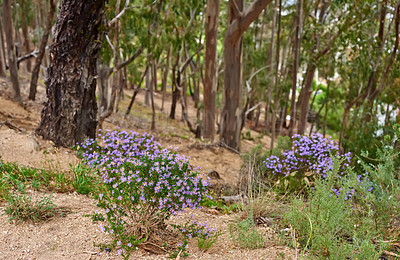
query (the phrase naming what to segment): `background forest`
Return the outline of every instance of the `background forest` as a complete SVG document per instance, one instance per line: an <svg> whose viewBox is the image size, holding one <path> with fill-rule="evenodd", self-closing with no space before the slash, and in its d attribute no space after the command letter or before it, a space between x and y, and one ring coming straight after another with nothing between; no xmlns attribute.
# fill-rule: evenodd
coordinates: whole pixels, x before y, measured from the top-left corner
<svg viewBox="0 0 400 260"><path fill-rule="evenodd" d="M270 133L272 148L278 135L308 134L319 132L330 135L339 140L342 149L358 153L364 149L373 149L375 143L386 134L391 134L391 127L397 116L399 80L398 52L399 38L399 3L395 1L255 1L251 4L240 1L219 2L191 1L109 1L105 7L107 21L97 67L98 117L100 124L114 111L118 111L120 99L124 97L124 89L134 89L135 94L141 89L146 91L146 104L150 106L153 92L162 93L163 100L172 98L172 107L161 106L161 111L166 111L174 120L176 107L182 105L182 118L196 136L213 140L217 132L222 142L234 149L240 149L240 132L246 124L262 133ZM52 27L55 22L57 1L3 1L3 16L0 73L3 77L8 63L6 59L10 55L10 73L13 77L14 101L22 101L16 75L17 69L32 73L29 99L34 100L40 64L45 68L49 62L48 40L51 45ZM198 111L196 119L189 119L187 115L188 98L192 98ZM241 16L245 24L239 28L234 28L234 16ZM235 29L239 34L234 43L230 38ZM14 46L11 51L5 46ZM238 47L237 54L231 52Z"/></svg>
<svg viewBox="0 0 400 260"><path fill-rule="evenodd" d="M275 210L256 210L255 205L267 203L259 193L267 187L275 194L273 203L288 205L278 225L281 230L289 227L293 240L287 243L303 255L320 258L346 259L345 255L368 259L393 256L399 257L398 211L400 204L398 145L400 110L400 59L399 53L400 33L400 0L170 0L62 0L0 0L0 76L6 83L0 94L27 109L36 105L41 109L41 119L34 132L56 146L69 147L80 144L79 156L91 167L100 167L99 163L91 161L89 147L111 162L116 158L106 157L106 151L94 141L98 131L119 120L125 122L143 119L143 112L134 110L139 97L144 96L144 105L151 113L144 120L149 130L158 134L166 128L165 122L184 122L181 126L206 147L218 145L242 156L238 190L247 195L246 218L230 230L232 239L238 234L237 240L242 243L240 236L243 225L253 226L268 216L275 220ZM138 243L146 236L138 236L134 239L123 237L113 241L112 248L122 241L122 255L129 257L128 244ZM124 135L114 134L102 136L121 149L117 142L125 143ZM242 140L260 144L243 153ZM152 148L145 147L151 153L160 154L161 150L150 137ZM207 202L220 209L223 204L214 204L214 197ZM155 221L159 225L165 224L163 219ZM134 134L131 139L143 141ZM170 211L163 218L170 218ZM291 199L284 198L289 192Z"/></svg>

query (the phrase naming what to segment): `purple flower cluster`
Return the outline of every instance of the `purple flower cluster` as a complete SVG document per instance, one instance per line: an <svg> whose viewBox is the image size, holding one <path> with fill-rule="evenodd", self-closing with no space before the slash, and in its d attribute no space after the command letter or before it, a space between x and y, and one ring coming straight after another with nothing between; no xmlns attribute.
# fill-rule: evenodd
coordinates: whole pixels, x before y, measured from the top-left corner
<svg viewBox="0 0 400 260"><path fill-rule="evenodd" d="M142 135L135 132L119 131L108 131L100 134L97 140L88 139L81 146L83 159L89 164L97 167L98 173L106 187L105 191L95 197L98 201L97 205L105 210L105 218L110 223L102 228L105 232L113 233L119 241L128 236L127 232L136 234L134 238L119 246L128 251L136 241L148 236L150 234L138 234L144 230L151 232L146 226L162 226L169 217L187 208L193 209L199 207L203 196L207 196L208 179L200 175L197 169L191 164L185 156L177 154L172 148L162 149L160 144L155 141L153 136L146 133ZM117 233L122 233L119 238ZM130 230L133 226L134 231Z"/></svg>
<svg viewBox="0 0 400 260"><path fill-rule="evenodd" d="M351 154L347 153L342 156L339 152L339 148L338 143L329 137L327 139L318 133L314 133L311 137L303 136L297 134L292 137L292 149L284 152L281 158L274 156L267 158L264 162L266 168L276 174L282 174L287 176L293 172L299 172L303 174L309 172L320 174L322 178L326 178L328 171L332 170L334 164L332 160L331 156L338 156L346 158L343 166L347 166L350 162L351 158Z"/></svg>

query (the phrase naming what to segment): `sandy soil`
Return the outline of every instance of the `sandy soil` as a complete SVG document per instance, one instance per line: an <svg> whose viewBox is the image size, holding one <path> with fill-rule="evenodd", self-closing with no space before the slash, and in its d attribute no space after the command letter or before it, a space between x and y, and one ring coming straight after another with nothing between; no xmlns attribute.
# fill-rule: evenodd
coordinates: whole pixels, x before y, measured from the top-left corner
<svg viewBox="0 0 400 260"><path fill-rule="evenodd" d="M95 212L96 206L92 204L90 196L85 196L74 193L52 193L52 201L59 207L61 214L41 223L9 222L8 216L4 215L4 204L0 206L0 259L120 259L114 252L108 253L101 252L93 246L93 242L99 243L109 241L110 236L102 233L98 225L91 222L90 218L83 216ZM0 157L5 161L15 161L23 165L33 167L43 167L63 170L67 170L69 165L78 162L72 150L61 148L54 148L51 142L45 141L34 135L34 130L38 123L40 118L41 103L44 99L44 87L39 86L39 97L37 102L27 102L25 108L19 106L8 99L9 94L7 90L0 91L0 122L8 122L15 127L10 127L4 124L0 124ZM205 173L212 170L217 171L221 178L220 183L229 186L235 186L238 182L242 161L240 155L223 148L195 140L179 119L175 120L167 119L167 111L157 113L157 130L152 132L162 145L179 147L179 152L191 157L192 163L201 166ZM195 244L195 240L191 241L188 259L297 259L297 254L295 250L279 245L276 234L270 227L266 226L259 228L268 240L267 246L263 249L251 250L246 250L235 247L230 239L228 229L229 223L239 216L237 214L223 215L217 212L204 209L184 213L170 221L183 224L190 215L194 215L199 222L208 222L210 227L216 227L224 233L214 246L206 253L200 252ZM144 95L140 94L131 115L124 117L120 114L114 115L106 121L103 127L113 129L119 126L124 129L129 129L140 132L148 131L151 110L143 105ZM153 255L141 249L132 254L131 259L168 259L167 255ZM248 150L255 146L257 142L243 141L242 146L244 150ZM34 199L46 195L42 192L30 191ZM268 138L264 137L260 141L267 147L269 142ZM156 106L160 107L161 101L160 96L156 96ZM189 114L194 121L195 112L191 109ZM125 107L128 100L124 99L121 103L121 107ZM8 83L0 79L0 86L6 86ZM22 94L27 92L25 84ZM252 136L258 136L256 132L251 132ZM168 101L165 108L169 108Z"/></svg>

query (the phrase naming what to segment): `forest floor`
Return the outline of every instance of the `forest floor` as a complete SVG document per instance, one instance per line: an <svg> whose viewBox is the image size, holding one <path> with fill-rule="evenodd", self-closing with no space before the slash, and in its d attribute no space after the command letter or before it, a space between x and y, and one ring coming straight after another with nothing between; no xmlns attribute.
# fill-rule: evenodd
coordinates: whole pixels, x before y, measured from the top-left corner
<svg viewBox="0 0 400 260"><path fill-rule="evenodd" d="M39 223L23 222L10 222L8 216L4 214L5 203L0 204L0 259L120 259L116 252L105 253L94 247L93 242L102 243L110 241L110 236L101 232L99 225L94 223L85 215L93 213L97 208L92 202L92 198L73 192L53 192L50 197L63 213ZM15 162L24 166L39 168L45 168L70 174L69 165L76 164L78 160L71 149L53 147L52 143L34 135L34 130L39 123L41 106L45 99L45 89L42 83L39 87L37 101L33 102L25 100L25 107L20 106L10 100L10 83L0 79L0 122L7 122L11 125L0 124L0 158L7 162ZM201 167L204 172L216 171L220 177L219 184L226 194L234 195L236 187L239 181L242 159L240 155L222 147L195 139L184 123L180 121L181 110L178 105L175 120L168 119L168 112L171 104L168 97L165 102L165 112L160 112L161 102L161 95L156 93L155 102L157 112L156 119L156 130L151 132L164 147L179 147L178 152L190 157L193 164ZM170 221L183 224L193 214L198 222L208 222L209 226L222 231L222 235L212 247L205 253L198 250L194 238L190 243L188 259L298 259L298 251L282 245L275 230L267 225L257 227L267 240L266 247L259 249L251 250L238 248L231 240L228 229L230 223L240 217L240 213L225 214L205 208L204 209L185 212ZM149 132L151 121L151 109L144 105L144 94L140 93L136 99L130 115L123 117L132 92L126 90L125 97L120 104L120 112L112 115L103 125L103 129L124 129L136 131L140 133ZM242 153L247 151L259 144L263 144L265 149L269 147L270 139L246 128L254 140L242 140ZM156 255L140 249L132 254L130 259L167 259L169 255ZM27 98L28 88L27 79L21 78L22 96ZM189 117L194 123L196 113L193 104L189 102ZM44 195L44 191L36 191L32 189L27 191L35 199Z"/></svg>

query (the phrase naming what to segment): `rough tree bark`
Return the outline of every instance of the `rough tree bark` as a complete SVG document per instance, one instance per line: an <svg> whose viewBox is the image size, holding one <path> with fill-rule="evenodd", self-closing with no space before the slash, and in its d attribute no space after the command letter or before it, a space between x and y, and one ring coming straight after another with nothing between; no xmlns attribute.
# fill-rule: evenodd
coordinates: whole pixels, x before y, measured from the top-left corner
<svg viewBox="0 0 400 260"><path fill-rule="evenodd" d="M220 0L208 0L207 4L206 33L206 40L205 63L204 108L202 127L202 133L203 137L208 139L213 140L215 136L215 124L216 102L217 80L217 44L218 22Z"/></svg>
<svg viewBox="0 0 400 260"><path fill-rule="evenodd" d="M88 137L95 138L97 123L97 107L95 95L96 79L96 63L103 40L105 0L64 0L57 18L53 42L50 52L50 65L48 69L48 77L46 81L48 102L47 100L42 111L41 120L36 132L44 138L53 141L56 145L70 147Z"/></svg>
<svg viewBox="0 0 400 260"><path fill-rule="evenodd" d="M243 12L244 2L243 0L229 0L228 17L228 26L224 41L224 58L225 62L224 79L224 88L225 102L222 113L221 124L221 133L220 138L222 143L236 150L240 150L240 133L242 118L241 106L242 86L242 68L241 64L242 56L242 38L243 34L254 20L258 17L265 7L273 1L271 0L256 0Z"/></svg>
<svg viewBox="0 0 400 260"><path fill-rule="evenodd" d="M51 30L52 24L52 20L55 12L56 6L56 4L54 0L50 0L50 9L47 18L45 31L40 44L39 51L37 58L35 60L34 68L33 68L30 85L29 100L35 100L36 93L37 89L37 85L39 74L40 68L45 52L45 50Z"/></svg>
<svg viewBox="0 0 400 260"><path fill-rule="evenodd" d="M3 16L5 36L7 45L8 58L8 62L10 73L11 80L12 84L12 90L13 100L18 103L22 104L22 100L20 92L20 88L18 78L17 60L16 55L14 49L14 44L12 32L11 6L11 0L3 0Z"/></svg>

